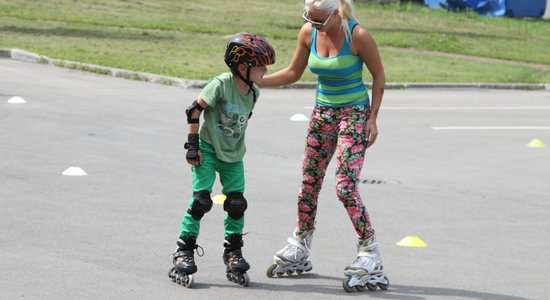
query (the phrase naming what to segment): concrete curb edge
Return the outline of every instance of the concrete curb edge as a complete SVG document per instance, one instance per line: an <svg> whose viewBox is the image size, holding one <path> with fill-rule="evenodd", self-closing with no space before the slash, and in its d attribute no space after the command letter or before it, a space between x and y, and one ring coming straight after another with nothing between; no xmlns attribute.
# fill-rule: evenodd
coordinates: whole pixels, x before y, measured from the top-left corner
<svg viewBox="0 0 550 300"><path fill-rule="evenodd" d="M56 59L19 49L0 48L0 58L8 58L21 61L35 63L44 63L66 68L123 78L168 85L184 88L202 88L209 82L205 80L191 80L161 75L115 68L83 63L72 61ZM423 89L427 88L431 89L435 88L456 89L506 89L529 90L546 90L550 89L550 84L513 83L509 84L499 83L405 83L395 82L393 83L386 83L386 89ZM315 82L299 82L286 86L280 88L282 89L313 89L317 86ZM369 88L371 84L365 83Z"/></svg>

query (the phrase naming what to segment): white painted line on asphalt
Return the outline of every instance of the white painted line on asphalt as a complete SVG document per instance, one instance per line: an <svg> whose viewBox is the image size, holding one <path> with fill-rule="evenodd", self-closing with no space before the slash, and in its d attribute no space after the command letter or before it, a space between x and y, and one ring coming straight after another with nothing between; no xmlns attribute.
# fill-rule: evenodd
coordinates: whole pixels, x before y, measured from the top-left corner
<svg viewBox="0 0 550 300"><path fill-rule="evenodd" d="M431 128L434 130L550 130L550 126L432 126Z"/></svg>
<svg viewBox="0 0 550 300"><path fill-rule="evenodd" d="M382 106L381 109L388 110L550 110L550 106L475 106L453 107L413 107L415 106L409 107L396 107L388 106L390 107Z"/></svg>

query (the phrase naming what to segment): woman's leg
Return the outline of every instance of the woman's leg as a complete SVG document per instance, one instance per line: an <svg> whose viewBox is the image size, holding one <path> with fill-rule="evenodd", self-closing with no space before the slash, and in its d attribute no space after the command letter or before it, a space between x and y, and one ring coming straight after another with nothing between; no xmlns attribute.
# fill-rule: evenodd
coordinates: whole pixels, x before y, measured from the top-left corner
<svg viewBox="0 0 550 300"><path fill-rule="evenodd" d="M306 232L312 230L314 227L317 208L317 202L327 167L333 155L336 148L338 123L335 117L335 109L324 106L316 106L313 111L311 120L309 124L302 164L303 173L303 177L300 189L298 195L298 214L297 219L296 232Z"/></svg>
<svg viewBox="0 0 550 300"><path fill-rule="evenodd" d="M361 105L346 107L340 109L340 120L338 138L338 143L336 151L336 189L338 198L343 204L347 211L351 221L356 231L358 238L364 239L373 235L374 233L367 210L363 203L359 194L359 189L358 185L363 164L367 142L365 134L365 129L366 115L368 107Z"/></svg>

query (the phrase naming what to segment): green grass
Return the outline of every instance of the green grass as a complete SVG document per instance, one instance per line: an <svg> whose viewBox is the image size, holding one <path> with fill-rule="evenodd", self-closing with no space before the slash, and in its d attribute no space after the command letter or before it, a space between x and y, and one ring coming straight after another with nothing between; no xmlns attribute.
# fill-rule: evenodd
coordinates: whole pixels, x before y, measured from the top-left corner
<svg viewBox="0 0 550 300"><path fill-rule="evenodd" d="M228 36L240 31L251 31L266 36L277 50L277 62L269 71L280 69L287 65L294 51L296 36L301 23L302 0L259 1L229 0L174 1L164 0L117 1L113 0L53 0L41 1L19 0L0 0L0 48L18 48L55 58L192 79L207 79L227 70L222 58ZM460 59L396 51L386 47L411 48L550 65L550 22L531 19L487 18L471 13L448 13L442 10L433 10L411 4L381 6L356 3L356 15L365 27L371 32L380 48L388 82L479 82L502 83L513 82L536 83L550 83L550 72L530 67L505 65L487 62L476 62ZM302 81L314 81L314 76L307 71Z"/></svg>

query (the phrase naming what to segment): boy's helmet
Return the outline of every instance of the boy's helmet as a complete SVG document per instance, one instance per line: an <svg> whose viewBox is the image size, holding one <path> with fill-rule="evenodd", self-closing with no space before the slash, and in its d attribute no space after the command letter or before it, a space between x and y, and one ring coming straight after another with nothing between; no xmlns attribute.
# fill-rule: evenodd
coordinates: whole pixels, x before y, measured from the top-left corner
<svg viewBox="0 0 550 300"><path fill-rule="evenodd" d="M228 43L227 46L224 58L225 62L231 69L235 68L238 64L244 64L250 67L265 66L273 64L275 61L275 51L268 41L264 38L255 34L247 32L240 32L233 36Z"/></svg>

